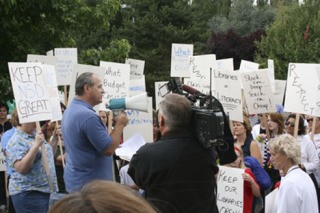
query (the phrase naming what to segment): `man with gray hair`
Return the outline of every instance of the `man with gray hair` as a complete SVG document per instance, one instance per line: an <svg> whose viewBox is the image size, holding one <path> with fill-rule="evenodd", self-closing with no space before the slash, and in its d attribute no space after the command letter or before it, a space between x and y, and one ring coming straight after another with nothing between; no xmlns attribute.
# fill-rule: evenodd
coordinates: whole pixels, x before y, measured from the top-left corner
<svg viewBox="0 0 320 213"><path fill-rule="evenodd" d="M112 157L115 150L119 145L123 129L128 124L128 118L124 112L117 116L115 127L111 135L109 135L104 124L92 107L101 103L104 92L103 88L102 81L98 75L88 72L82 74L77 78L75 88L76 96L65 111L62 120L62 131L66 152L66 164L64 172L64 178L67 192L78 191L86 184L94 180L113 180L112 167Z"/></svg>
<svg viewBox="0 0 320 213"><path fill-rule="evenodd" d="M131 160L128 172L139 188L145 190L145 198L152 203L159 211L168 213L173 212L217 212L216 200L214 195L215 179L215 175L218 169L215 163L215 156L211 150L203 148L192 133L191 125L192 115L192 109L191 104L187 98L181 95L175 94L168 94L159 105L158 118L159 127L162 137L157 143L147 144L140 148Z"/></svg>

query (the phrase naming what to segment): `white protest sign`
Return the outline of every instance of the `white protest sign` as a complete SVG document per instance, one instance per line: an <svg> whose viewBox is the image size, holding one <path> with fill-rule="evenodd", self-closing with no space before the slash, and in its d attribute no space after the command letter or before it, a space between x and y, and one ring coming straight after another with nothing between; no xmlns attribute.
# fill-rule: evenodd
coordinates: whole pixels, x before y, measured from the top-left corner
<svg viewBox="0 0 320 213"><path fill-rule="evenodd" d="M320 64L307 64L293 63L289 63L288 69L287 82L286 93L285 98L284 111L288 112L305 114L315 116L320 116L319 99L318 95L320 86L319 78L317 73L320 68Z"/></svg>
<svg viewBox="0 0 320 213"><path fill-rule="evenodd" d="M140 94L144 92L146 92L145 80L145 76L143 75L138 79L131 79L129 83L129 97L134 96Z"/></svg>
<svg viewBox="0 0 320 213"><path fill-rule="evenodd" d="M54 56L38 55L28 54L27 57L27 62L38 62L44 64L56 66L56 58Z"/></svg>
<svg viewBox="0 0 320 213"><path fill-rule="evenodd" d="M6 159L4 155L1 143L0 144L0 171L6 171Z"/></svg>
<svg viewBox="0 0 320 213"><path fill-rule="evenodd" d="M148 99L148 112L143 112L136 110L126 110L127 115L129 120L127 125L125 129L124 127L123 134L124 140L128 139L138 132L142 135L146 142L153 142L153 116L152 111L153 113L152 106L152 99L150 96Z"/></svg>
<svg viewBox="0 0 320 213"><path fill-rule="evenodd" d="M246 104L248 108L249 114L256 114L263 113L276 112L276 108L275 105L269 77L267 69L262 69L257 71L241 73L242 84L243 86L244 96L246 100Z"/></svg>
<svg viewBox="0 0 320 213"><path fill-rule="evenodd" d="M270 80L271 86L273 93L275 90L275 77L274 64L274 60L270 59L268 59L268 68L269 72L268 72Z"/></svg>
<svg viewBox="0 0 320 213"><path fill-rule="evenodd" d="M244 189L243 191L244 185L243 187L244 181L242 175L245 171L242 169L227 167L223 166L219 166L219 172L217 176L217 200L218 212L243 212L243 205Z"/></svg>
<svg viewBox="0 0 320 213"><path fill-rule="evenodd" d="M130 161L132 157L140 147L147 143L146 142L143 136L138 132L132 136L127 140L123 143L118 146L120 147L115 150L115 154L121 158L122 159L128 161Z"/></svg>
<svg viewBox="0 0 320 213"><path fill-rule="evenodd" d="M221 103L225 111L225 112L229 113L229 116L230 120L238 121L243 122L242 103L241 81L239 72L220 70L215 69L214 71L213 78L213 86L214 84L213 96L218 99Z"/></svg>
<svg viewBox="0 0 320 213"><path fill-rule="evenodd" d="M189 44L177 44L173 43L172 45L171 56L171 72L170 76L173 77L190 77L189 68L190 64L189 63L189 59L192 55L193 57L193 45Z"/></svg>
<svg viewBox="0 0 320 213"><path fill-rule="evenodd" d="M129 93L130 70L130 65L128 64L119 63L111 62L100 61L100 66L106 68L103 85L104 85L104 89L105 93L103 99L103 107L107 102L108 104L110 99L114 99L128 97Z"/></svg>
<svg viewBox="0 0 320 213"><path fill-rule="evenodd" d="M168 81L161 81L159 82L155 82L155 97L156 101L155 102L156 106L154 108L157 110L159 106L159 104L162 100L164 97L161 96L160 89L162 86L168 83ZM167 92L167 89L166 90Z"/></svg>
<svg viewBox="0 0 320 213"><path fill-rule="evenodd" d="M265 198L265 213L273 213L273 208L275 199L277 194L279 190L279 188L275 188L273 191L268 194Z"/></svg>
<svg viewBox="0 0 320 213"><path fill-rule="evenodd" d="M54 50L54 54L57 60L56 64L56 68L57 80L58 85L71 85L71 78L73 70L75 64L77 64L78 59L77 52L77 48L55 48Z"/></svg>
<svg viewBox="0 0 320 213"><path fill-rule="evenodd" d="M59 92L57 84L56 76L55 67L51 65L43 65L45 70L46 70L45 75L45 79L47 90L49 91L49 95L50 99L49 99L51 107L52 117L51 121L57 121L62 119L62 115L60 101Z"/></svg>
<svg viewBox="0 0 320 213"><path fill-rule="evenodd" d="M226 59L222 59L216 60L216 64L215 69L218 70L223 70L234 71L233 58L228 58Z"/></svg>
<svg viewBox="0 0 320 213"><path fill-rule="evenodd" d="M283 105L284 96L285 92L286 84L286 80L275 80L275 89L273 93L274 95L274 100L275 104L278 104Z"/></svg>
<svg viewBox="0 0 320 213"><path fill-rule="evenodd" d="M240 67L240 69L239 70L243 72L248 72L255 71L259 69L259 64L257 63L245 60L241 60Z"/></svg>
<svg viewBox="0 0 320 213"><path fill-rule="evenodd" d="M91 72L97 75L102 79L102 83L103 83L104 75L106 68L97 66L90 65L76 64L75 63L74 68L71 78L71 82L69 92L69 99L68 104L70 104L72 100L75 96L75 86L76 80L78 77L80 75L86 72ZM100 106L98 104L95 108L96 112L98 112ZM105 110L105 107L104 108Z"/></svg>
<svg viewBox="0 0 320 213"><path fill-rule="evenodd" d="M125 62L125 64L129 64L130 66L130 79L137 79L141 78L144 74L144 71L145 61L141 60L139 60L127 58Z"/></svg>
<svg viewBox="0 0 320 213"><path fill-rule="evenodd" d="M12 62L8 64L11 81L15 99L16 101L16 105L20 123L25 123L37 121L47 120L51 120L52 116L50 102L50 98L45 79L45 72L43 65L40 63L22 63L20 62L16 63Z"/></svg>
<svg viewBox="0 0 320 213"><path fill-rule="evenodd" d="M46 52L46 55L49 56L54 56L54 51L52 50L50 50Z"/></svg>
<svg viewBox="0 0 320 213"><path fill-rule="evenodd" d="M185 78L184 80L184 84L193 87L198 90L202 93L205 94L209 94L210 90L210 69L212 72L212 76L216 61L216 57L213 53L208 55L204 55L194 56L190 57L190 78Z"/></svg>

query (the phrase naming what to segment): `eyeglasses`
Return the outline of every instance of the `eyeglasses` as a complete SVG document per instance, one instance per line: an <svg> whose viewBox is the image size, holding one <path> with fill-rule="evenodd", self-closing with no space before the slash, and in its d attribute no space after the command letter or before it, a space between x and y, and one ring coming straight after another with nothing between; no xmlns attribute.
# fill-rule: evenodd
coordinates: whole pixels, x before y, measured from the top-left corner
<svg viewBox="0 0 320 213"><path fill-rule="evenodd" d="M293 127L295 126L295 123L287 121L286 120L285 125Z"/></svg>
<svg viewBox="0 0 320 213"><path fill-rule="evenodd" d="M307 119L305 120L309 123L311 121L313 121L313 119Z"/></svg>

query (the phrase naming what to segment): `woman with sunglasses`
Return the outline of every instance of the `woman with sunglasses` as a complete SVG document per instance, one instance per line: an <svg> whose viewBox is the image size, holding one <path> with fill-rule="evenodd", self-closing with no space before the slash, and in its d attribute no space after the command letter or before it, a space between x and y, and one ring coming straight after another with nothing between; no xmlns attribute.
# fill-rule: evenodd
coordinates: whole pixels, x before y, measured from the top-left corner
<svg viewBox="0 0 320 213"><path fill-rule="evenodd" d="M317 189L317 194L319 194L318 189L318 184L317 182L314 174L320 166L320 163L316 148L314 144L309 135L306 134L306 128L304 119L300 116L299 115L298 133L297 140L300 145L301 149L301 164L299 164L299 167L307 173L309 174L315 185L316 191ZM294 134L295 122L296 118L296 114L290 114L287 118L285 124L285 129L287 133L293 136Z"/></svg>

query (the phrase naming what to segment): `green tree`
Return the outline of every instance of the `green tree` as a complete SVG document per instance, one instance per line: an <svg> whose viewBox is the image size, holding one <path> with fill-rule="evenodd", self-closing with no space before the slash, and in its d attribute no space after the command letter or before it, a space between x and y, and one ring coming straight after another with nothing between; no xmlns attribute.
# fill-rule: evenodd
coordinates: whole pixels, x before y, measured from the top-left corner
<svg viewBox="0 0 320 213"><path fill-rule="evenodd" d="M20 0L0 0L0 13L1 17L0 24L0 31L1 35L0 40L1 49L0 56L0 65L1 79L0 90L5 92L1 92L0 97L3 100L14 98L11 89L6 85L10 85L7 62L17 62L26 61L27 54L44 54L48 51L56 47L78 47L79 63L89 63L95 65L101 60L122 61L123 63L130 50L130 46L127 41L120 39L112 41L110 35L110 21L117 13L120 8L120 0L78 0L74 1L64 0L59 1L55 0L43 0L39 1L35 0L26 1Z"/></svg>
<svg viewBox="0 0 320 213"><path fill-rule="evenodd" d="M129 57L145 61L145 70L147 90L150 95L154 96L154 81L161 81L169 80L170 76L171 49L172 43L177 43L194 44L194 54L204 54L207 48L207 41L210 35L208 29L207 22L215 13L228 13L228 8L223 4L230 1L220 0L216 1L208 0L194 0L191 5L189 0L127 0L126 5L121 11L122 24L117 23L112 29L113 38L126 39L132 44L132 48Z"/></svg>
<svg viewBox="0 0 320 213"><path fill-rule="evenodd" d="M279 8L279 12L277 15L276 21L267 29L267 36L262 39L261 42L257 42L258 50L255 59L261 64L265 64L268 59L273 59L275 64L275 77L279 79L286 79L287 75L288 63L292 62L299 63L320 63L319 53L320 45L320 5L319 1L309 0L304 5L292 4Z"/></svg>
<svg viewBox="0 0 320 213"><path fill-rule="evenodd" d="M274 21L275 16L276 12L274 8L267 4L260 2L257 7L252 4L252 0L237 0L232 2L233 3L228 16L224 16L218 15L212 17L209 22L209 26L211 31L215 33L225 32L225 33L231 29L235 31L238 34L242 36L248 35L259 30L264 29Z"/></svg>

